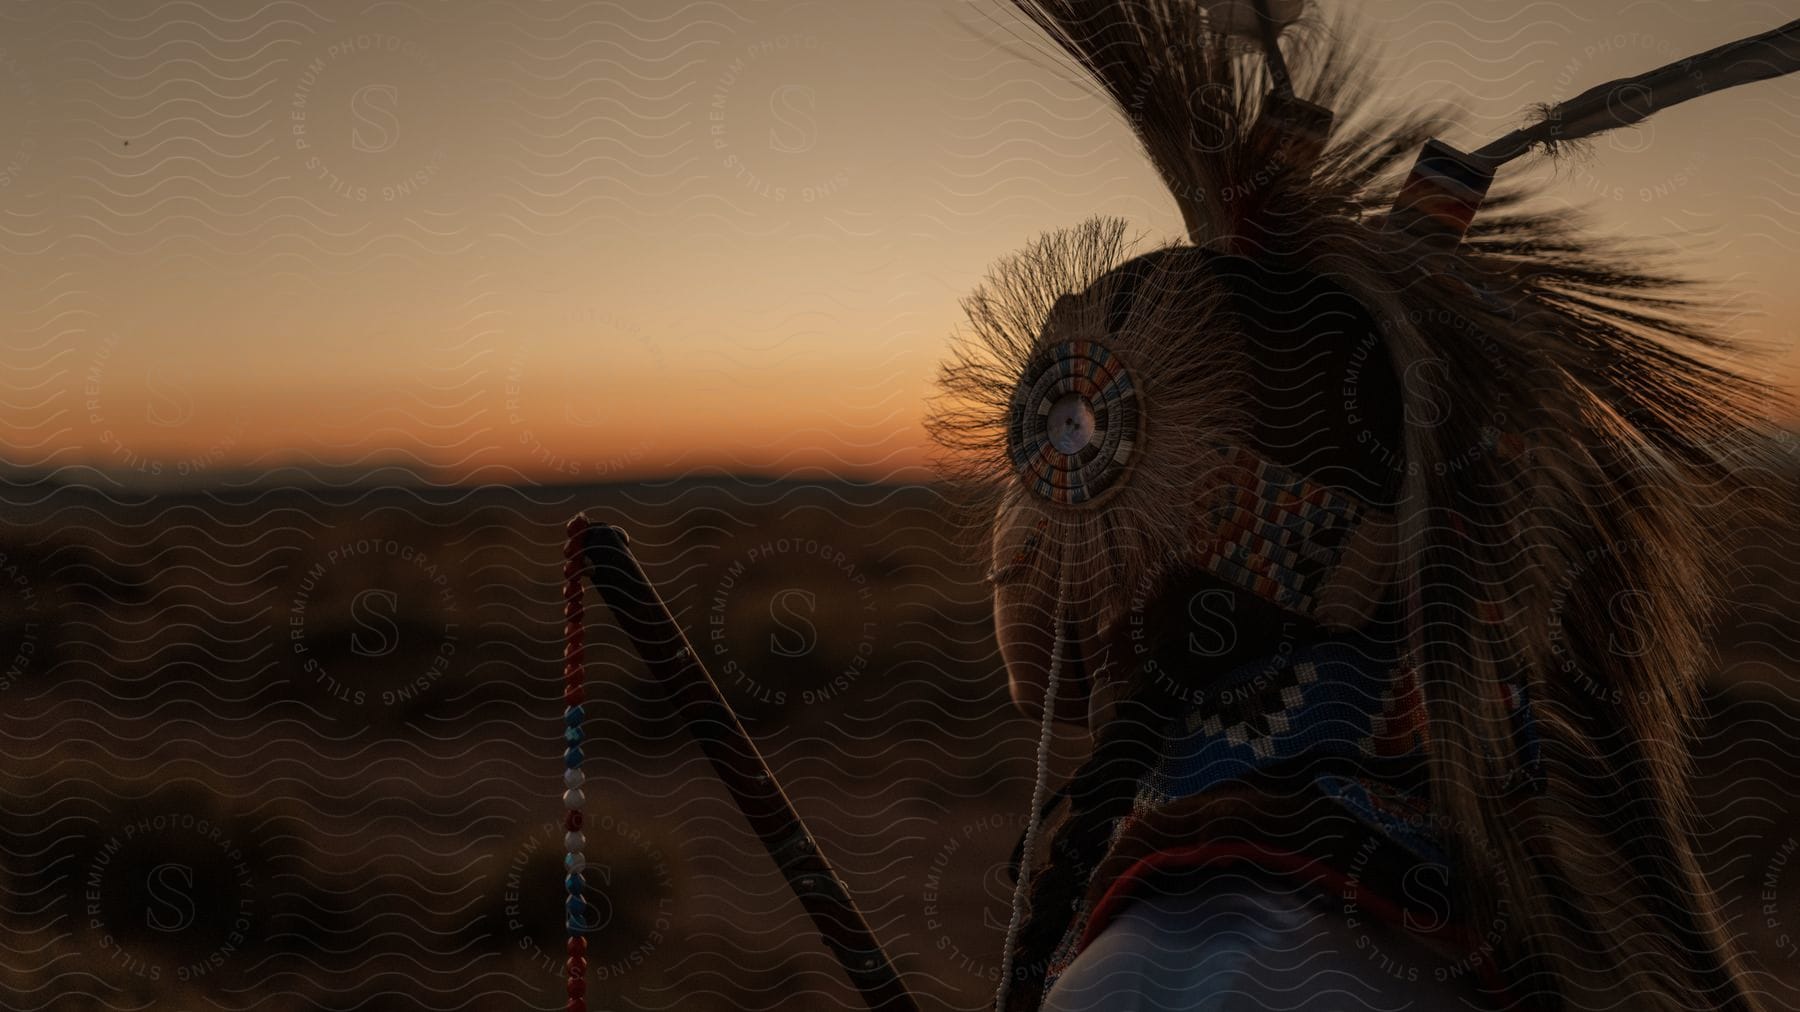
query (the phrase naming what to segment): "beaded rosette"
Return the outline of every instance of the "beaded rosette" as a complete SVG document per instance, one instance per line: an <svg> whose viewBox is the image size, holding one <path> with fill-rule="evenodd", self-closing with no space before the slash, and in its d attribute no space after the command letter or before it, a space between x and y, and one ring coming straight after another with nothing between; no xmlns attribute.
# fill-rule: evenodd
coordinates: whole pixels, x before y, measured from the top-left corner
<svg viewBox="0 0 1800 1012"><path fill-rule="evenodd" d="M1139 409L1134 381L1122 362L1105 345L1088 340L1054 344L1034 359L1015 394L1008 422L1008 452L1024 486L1040 498L1060 504L1080 504L1099 498L1126 475L1138 437Z"/></svg>

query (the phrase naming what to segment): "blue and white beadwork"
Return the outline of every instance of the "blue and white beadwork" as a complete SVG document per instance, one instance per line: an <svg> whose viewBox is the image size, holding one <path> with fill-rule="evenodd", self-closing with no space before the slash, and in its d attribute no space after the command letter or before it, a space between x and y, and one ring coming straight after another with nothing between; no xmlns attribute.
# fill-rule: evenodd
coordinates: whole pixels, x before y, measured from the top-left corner
<svg viewBox="0 0 1800 1012"><path fill-rule="evenodd" d="M567 928L571 935L585 932L587 928L586 904L583 894L583 872L585 868L585 839L581 829L581 816L585 798L582 788L586 778L581 766L584 757L581 749L583 710L580 705L570 705L565 710L565 763L563 804L566 810L565 825L565 873Z"/></svg>

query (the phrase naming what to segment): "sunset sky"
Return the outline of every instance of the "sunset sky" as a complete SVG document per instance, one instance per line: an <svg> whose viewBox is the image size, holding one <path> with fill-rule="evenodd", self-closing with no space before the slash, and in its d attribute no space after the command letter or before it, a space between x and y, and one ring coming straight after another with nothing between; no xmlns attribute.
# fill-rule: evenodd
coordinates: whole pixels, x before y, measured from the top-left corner
<svg viewBox="0 0 1800 1012"><path fill-rule="evenodd" d="M962 297L992 262L1039 233L1100 213L1126 216L1153 242L1176 236L1179 215L1118 118L998 3L912 2L401 2L144 7L10 0L0 12L0 311L7 342L6 461L87 480L87 468L186 480L286 466L408 464L453 481L617 477L724 468L781 474L924 478L921 413ZM1649 236L1687 252L1692 270L1741 292L1738 334L1768 351L1750 370L1800 388L1800 76L1704 98L1595 144L1586 156L1528 170L1553 175L1556 199L1591 210L1606 231ZM1466 5L1378 0L1357 5L1396 104L1441 103L1465 124L1445 140L1470 148L1518 123L1520 111L1792 19L1782 3L1684 0Z"/></svg>

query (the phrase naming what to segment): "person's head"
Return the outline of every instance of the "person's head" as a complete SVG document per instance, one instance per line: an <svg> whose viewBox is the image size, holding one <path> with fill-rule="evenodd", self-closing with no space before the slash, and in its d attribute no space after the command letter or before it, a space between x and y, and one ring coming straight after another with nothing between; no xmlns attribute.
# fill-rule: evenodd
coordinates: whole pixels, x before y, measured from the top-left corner
<svg viewBox="0 0 1800 1012"><path fill-rule="evenodd" d="M1040 712L1053 652L1062 663L1057 719L1099 726L1148 638L1187 637L1195 647L1181 675L1203 681L1269 649L1275 644L1368 625L1393 594L1391 532L1382 526L1400 486L1401 402L1389 355L1368 313L1337 285L1309 272L1275 270L1243 257L1186 247L1132 257L1064 300L1063 328L1084 320L1091 333L1040 333L1041 347L1082 339L1108 349L1161 342L1154 359L1188 359L1202 368L1137 369L1126 351L1107 352L1114 377L1127 376L1145 417L1136 418L1072 380L1048 385L1048 395L1022 386L1017 399L1052 400L1036 433L1029 418L1015 426L1013 457L1034 437L1060 451L1105 447L1108 426L1132 425L1122 471L1142 462L1180 461L1180 484L1165 482L1153 502L1114 498L1068 503L1033 494L1013 495L997 506L991 541L996 633L1014 703L1033 716ZM1331 557L1302 577L1312 602L1277 601L1223 572L1215 558L1222 501L1249 492L1245 462L1269 464L1360 507L1341 529L1319 530L1304 542ZM1166 400L1208 400L1185 426L1153 411ZM1050 537L1070 526L1093 532L1087 544ZM1085 508L1104 518L1090 523L1064 518ZM1344 410L1347 390L1356 407Z"/></svg>
<svg viewBox="0 0 1800 1012"><path fill-rule="evenodd" d="M1031 714L1041 707L1054 657L1060 672L1055 716L1091 726L1096 749L1034 903L1065 910L1161 748L1160 727L1190 691L1279 648L1352 632L1389 642L1417 669L1427 712L1430 788L1455 853L1484 855L1456 881L1471 909L1507 926L1494 957L1572 1005L1645 980L1647 1007L1676 1008L1695 1001L1750 1008L1710 895L1683 837L1680 742L1701 638L1705 558L1730 532L1682 498L1681 485L1702 476L1732 482L1693 435L1729 416L1729 407L1697 401L1693 420L1663 414L1645 427L1592 426L1576 406L1600 389L1534 384L1572 325L1533 305L1511 317L1454 289L1414 311L1366 288L1367 273L1282 265L1187 246L1122 260L1043 302L1043 325L1008 348L1018 380L995 398L1009 479L993 508L990 547L996 637L1014 702ZM1517 729L1494 715L1495 685L1529 691L1549 775L1540 795L1504 794L1495 785L1516 782ZM1271 495L1330 508L1263 545L1252 574L1231 565L1245 535L1240 515L1272 507ZM1025 254L1033 277L1081 275L1057 256L1093 250L1104 224L1084 236L1050 238ZM1650 652L1612 651L1605 602L1632 594ZM1024 965L1043 958L1066 916L1028 919L1017 950ZM1018 319L992 290L971 301L977 320ZM1585 544L1623 546L1594 558ZM1586 958L1598 946L1617 961Z"/></svg>

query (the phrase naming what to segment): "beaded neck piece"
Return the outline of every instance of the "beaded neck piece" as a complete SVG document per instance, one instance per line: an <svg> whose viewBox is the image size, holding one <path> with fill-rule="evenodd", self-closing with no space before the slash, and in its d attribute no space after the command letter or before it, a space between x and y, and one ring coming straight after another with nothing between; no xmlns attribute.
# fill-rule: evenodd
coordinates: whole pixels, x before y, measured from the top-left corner
<svg viewBox="0 0 1800 1012"><path fill-rule="evenodd" d="M1243 664L1190 697L1166 725L1162 760L1141 782L1132 810L1114 829L1114 844L1133 828L1182 803L1245 784L1261 774L1296 773L1303 788L1354 818L1370 835L1394 845L1416 862L1450 869L1449 851L1437 830L1423 776L1395 775L1421 772L1428 742L1426 716L1416 672L1389 644L1367 636L1341 636ZM1528 790L1542 783L1536 729L1524 688L1516 683L1504 688ZM1092 936L1093 889L1082 902L1048 968L1046 992Z"/></svg>

